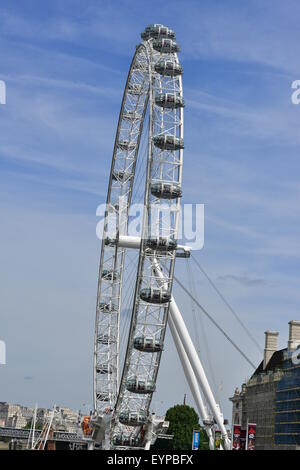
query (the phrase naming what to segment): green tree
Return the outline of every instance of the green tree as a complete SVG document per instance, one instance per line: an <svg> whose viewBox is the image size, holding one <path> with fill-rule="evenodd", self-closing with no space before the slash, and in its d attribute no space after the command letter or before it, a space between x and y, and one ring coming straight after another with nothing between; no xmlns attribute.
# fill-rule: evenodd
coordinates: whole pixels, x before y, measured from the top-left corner
<svg viewBox="0 0 300 470"><path fill-rule="evenodd" d="M169 409L166 414L166 421L169 421L169 426L168 433L174 436L173 440L158 439L155 445L155 449L161 449L168 450L166 449L181 450L191 450L192 442L193 430L197 430L200 429L200 439L199 450L207 450L209 449L207 436L204 430L200 428L198 415L192 407L185 405L176 405Z"/></svg>
<svg viewBox="0 0 300 470"><path fill-rule="evenodd" d="M35 429L40 430L44 429L43 428L43 424L39 422L37 423L36 424ZM25 429L31 429L32 421L31 419L30 421L28 421L24 428Z"/></svg>

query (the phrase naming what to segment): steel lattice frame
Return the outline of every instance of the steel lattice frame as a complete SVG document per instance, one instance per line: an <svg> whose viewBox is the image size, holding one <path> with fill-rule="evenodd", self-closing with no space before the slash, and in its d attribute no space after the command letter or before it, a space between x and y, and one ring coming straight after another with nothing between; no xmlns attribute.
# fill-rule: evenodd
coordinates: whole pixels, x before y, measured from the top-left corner
<svg viewBox="0 0 300 470"><path fill-rule="evenodd" d="M171 294L176 251L154 251L148 248L146 241L153 237L160 237L177 240L180 204L180 199L162 199L152 194L150 184L167 182L181 186L183 149L172 150L160 149L154 144L153 137L160 135L170 135L183 140L183 106L168 109L155 104L155 98L158 94L166 93L178 96L183 100L182 80L181 75L169 76L155 72L155 65L162 59L179 64L177 54L173 52L163 53L154 51L152 38L138 45L131 64L124 93L115 141L109 184L99 274L95 334L94 365L94 399L95 409L100 415L108 406L114 410L112 434L125 431L137 436L139 429L122 425L118 420L120 413L128 410L148 413L152 394L139 394L128 391L126 387L127 380L134 377L148 381L156 382L162 351L154 352L142 352L133 347L134 338L144 335L155 337L163 345L168 317L169 303L159 304L148 303L140 299L140 290L146 288L157 288L157 280L153 271L153 257L159 260L160 266L166 280L167 289ZM120 321L122 290L122 281L126 274L124 267L125 249L116 242L112 244L111 240L118 240L118 236L127 235L128 217L134 180L134 175L146 110L149 105L148 153L145 189L143 225L132 314L126 355L120 385L118 384Z"/></svg>

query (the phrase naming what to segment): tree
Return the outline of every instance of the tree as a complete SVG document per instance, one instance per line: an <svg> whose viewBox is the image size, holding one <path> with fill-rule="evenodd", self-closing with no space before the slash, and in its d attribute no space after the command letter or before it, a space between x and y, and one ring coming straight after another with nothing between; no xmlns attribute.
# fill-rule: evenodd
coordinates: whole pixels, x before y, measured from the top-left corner
<svg viewBox="0 0 300 470"><path fill-rule="evenodd" d="M43 428L43 424L40 422L36 422L36 424L35 429L40 430L44 429ZM32 420L31 420L29 421L28 421L24 428L25 429L31 429L32 424Z"/></svg>
<svg viewBox="0 0 300 470"><path fill-rule="evenodd" d="M166 449L181 450L191 450L192 444L193 430L200 430L200 439L199 450L208 450L208 440L206 434L200 426L198 415L192 407L185 405L176 405L169 409L166 414L166 421L169 421L169 426L168 433L174 436L173 440L158 439L154 447L157 449L161 449L168 450Z"/></svg>

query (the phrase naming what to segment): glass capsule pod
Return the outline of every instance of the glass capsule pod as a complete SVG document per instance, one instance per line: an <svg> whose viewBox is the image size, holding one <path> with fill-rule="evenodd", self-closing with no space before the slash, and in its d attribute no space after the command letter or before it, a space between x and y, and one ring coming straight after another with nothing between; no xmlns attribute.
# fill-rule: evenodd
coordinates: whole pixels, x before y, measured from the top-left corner
<svg viewBox="0 0 300 470"><path fill-rule="evenodd" d="M113 337L108 336L110 335L105 334L101 334L97 337L97 341L100 345L101 344L107 345L112 344L116 342L116 339Z"/></svg>
<svg viewBox="0 0 300 470"><path fill-rule="evenodd" d="M102 312L109 313L116 312L116 308L115 305L110 302L108 303L102 302L99 304L99 308Z"/></svg>
<svg viewBox="0 0 300 470"><path fill-rule="evenodd" d="M159 352L162 350L162 346L159 340L152 336L139 336L141 337L136 337L134 340L134 348L142 352L151 352L149 353Z"/></svg>
<svg viewBox="0 0 300 470"><path fill-rule="evenodd" d="M108 402L110 401L109 394L104 392L96 392L97 399L103 402Z"/></svg>
<svg viewBox="0 0 300 470"><path fill-rule="evenodd" d="M169 251L173 251L176 250L177 246L177 241L171 238L166 238L162 237L156 238L154 237L147 240L146 241L146 247L152 250L165 252Z"/></svg>
<svg viewBox="0 0 300 470"><path fill-rule="evenodd" d="M113 437L113 445L117 446L132 447L141 447L142 445L142 439L138 437L133 437L129 434L125 433L118 433L120 434L115 434Z"/></svg>
<svg viewBox="0 0 300 470"><path fill-rule="evenodd" d="M155 101L156 105L161 107L164 108L176 109L182 107L184 107L184 99L178 94L166 93L162 93L155 96Z"/></svg>
<svg viewBox="0 0 300 470"><path fill-rule="evenodd" d="M176 53L180 51L179 45L174 41L172 39L164 38L159 38L161 39L154 40L153 43L153 48L157 51L161 53Z"/></svg>
<svg viewBox="0 0 300 470"><path fill-rule="evenodd" d="M158 198L167 199L174 199L182 196L182 193L181 186L177 183L160 182L156 182L151 184L151 194L156 197Z"/></svg>
<svg viewBox="0 0 300 470"><path fill-rule="evenodd" d="M108 237L106 237L104 241L105 246L111 246L111 247L115 245L115 239Z"/></svg>
<svg viewBox="0 0 300 470"><path fill-rule="evenodd" d="M132 95L141 95L143 93L143 89L141 84L128 83L128 93Z"/></svg>
<svg viewBox="0 0 300 470"><path fill-rule="evenodd" d="M136 148L136 144L137 143L126 140L121 140L123 141L119 141L118 144L117 144L120 150L134 150Z"/></svg>
<svg viewBox="0 0 300 470"><path fill-rule="evenodd" d="M184 148L184 143L183 139L176 137L172 135L164 134L160 134L158 135L153 137L153 141L155 146L163 150L168 150L172 151L182 149Z"/></svg>
<svg viewBox="0 0 300 470"><path fill-rule="evenodd" d="M142 378L137 377L133 377L129 379L128 378L126 385L127 390L134 393L141 394L150 394L154 392L155 390L155 382L151 380L147 380Z"/></svg>
<svg viewBox="0 0 300 470"><path fill-rule="evenodd" d="M169 302L171 298L171 294L167 291L162 289L154 288L145 288L140 290L140 299L148 303L159 304L161 304Z"/></svg>
<svg viewBox="0 0 300 470"><path fill-rule="evenodd" d="M123 119L130 121L137 120L141 119L141 115L134 111L130 110L123 113Z"/></svg>
<svg viewBox="0 0 300 470"><path fill-rule="evenodd" d="M183 70L182 66L178 63L174 61L160 59L155 65L154 68L156 72L162 75L167 76L176 76L181 75L183 74Z"/></svg>
<svg viewBox="0 0 300 470"><path fill-rule="evenodd" d="M96 366L96 372L99 374L104 374L102 375L108 374L112 374L112 368L107 364L100 364Z"/></svg>
<svg viewBox="0 0 300 470"><path fill-rule="evenodd" d="M113 170L112 177L113 180L116 181L125 181L131 178L132 175L130 173L123 170Z"/></svg>
<svg viewBox="0 0 300 470"><path fill-rule="evenodd" d="M141 426L145 424L147 420L147 414L143 411L131 411L127 410L129 411L124 411L120 413L119 418L119 422L124 425L131 426Z"/></svg>
<svg viewBox="0 0 300 470"><path fill-rule="evenodd" d="M142 61L138 62L138 61L134 63L133 68L134 71L144 71L148 69L148 65L147 62L143 61L142 63Z"/></svg>
<svg viewBox="0 0 300 470"><path fill-rule="evenodd" d="M175 39L175 32L169 28L161 24L151 24L145 28L144 32L140 33L143 40L147 40L151 38L166 38Z"/></svg>
<svg viewBox="0 0 300 470"><path fill-rule="evenodd" d="M101 274L102 279L110 281L119 279L119 274L110 270L106 270L106 269L102 271L102 276Z"/></svg>

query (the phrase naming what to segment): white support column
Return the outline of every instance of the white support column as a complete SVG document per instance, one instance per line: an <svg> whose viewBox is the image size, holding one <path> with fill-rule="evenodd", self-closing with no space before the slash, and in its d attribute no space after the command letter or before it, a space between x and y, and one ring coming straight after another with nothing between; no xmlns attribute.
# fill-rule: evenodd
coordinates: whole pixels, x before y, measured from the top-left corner
<svg viewBox="0 0 300 470"><path fill-rule="evenodd" d="M224 425L223 418L215 400L201 363L182 317L173 296L170 303L170 310L169 314L173 321L181 341L199 384L209 405L218 426L221 431L225 445L225 449L230 449L230 443L226 429Z"/></svg>
<svg viewBox="0 0 300 470"><path fill-rule="evenodd" d="M172 318L170 314L168 321L171 333L177 350L186 378L198 410L200 417L204 424L205 430L209 440L209 444L210 450L214 450L214 440L212 431L211 426L204 423L209 421L209 417L206 409L203 402L196 377L191 366L187 355L184 349L177 331Z"/></svg>
<svg viewBox="0 0 300 470"><path fill-rule="evenodd" d="M224 440L225 450L230 449L230 442L224 423L222 415L218 407L205 374L203 367L199 358L181 314L173 296L171 297L169 315L173 321L175 327L182 343L182 345L187 355L194 373L209 406L212 412ZM154 257L153 262L153 269L155 274L164 282L165 282L164 276L160 268L158 261Z"/></svg>

